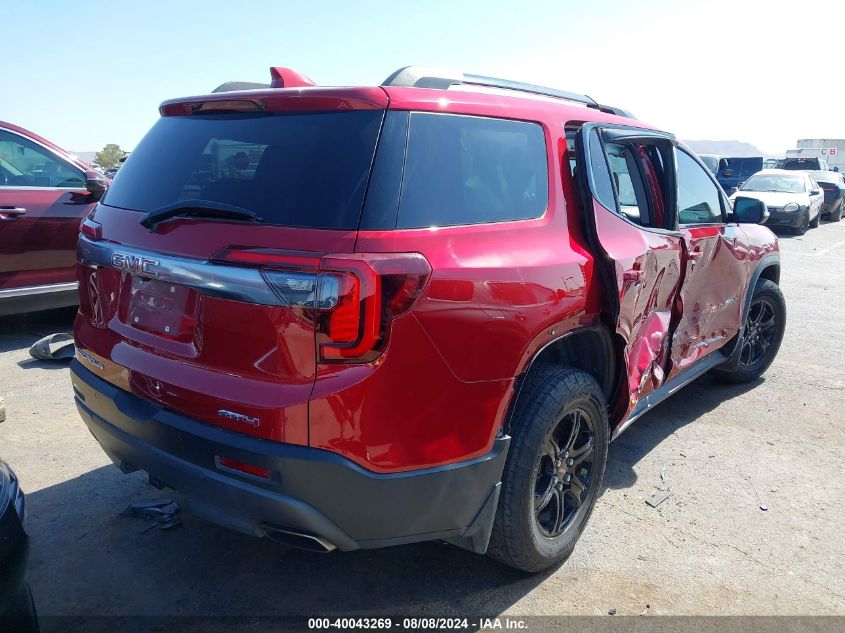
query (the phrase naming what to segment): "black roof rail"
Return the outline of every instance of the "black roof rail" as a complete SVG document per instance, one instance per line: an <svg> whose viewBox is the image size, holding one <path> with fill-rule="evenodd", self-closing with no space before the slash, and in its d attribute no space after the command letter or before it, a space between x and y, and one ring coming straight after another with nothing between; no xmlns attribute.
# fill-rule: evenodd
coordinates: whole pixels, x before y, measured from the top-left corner
<svg viewBox="0 0 845 633"><path fill-rule="evenodd" d="M622 109L600 104L586 95L510 80L458 72L446 69L418 66L408 66L399 69L390 75L381 85L386 86L397 86L446 89L453 85L471 85L497 88L553 97L580 103L588 107L619 116L634 118L631 114Z"/></svg>

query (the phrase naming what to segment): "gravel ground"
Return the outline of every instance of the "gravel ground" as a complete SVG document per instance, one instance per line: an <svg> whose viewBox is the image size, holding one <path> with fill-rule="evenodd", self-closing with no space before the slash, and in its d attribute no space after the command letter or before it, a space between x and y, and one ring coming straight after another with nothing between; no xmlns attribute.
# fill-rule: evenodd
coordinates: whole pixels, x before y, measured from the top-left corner
<svg viewBox="0 0 845 633"><path fill-rule="evenodd" d="M765 377L752 385L724 386L705 376L634 424L611 446L605 491L572 558L557 570L531 578L451 546L433 543L327 556L299 552L219 528L183 512L183 527L172 531L149 530L142 520L118 516L130 502L177 498L176 493L150 488L141 473L123 476L105 457L78 417L73 404L66 363L35 362L28 358L27 347L42 335L71 328L72 311L0 319L0 396L6 399L7 421L0 423L0 454L15 468L28 494L29 527L32 537L30 579L40 615L338 615L412 612L433 615L604 614L614 608L618 614L845 614L845 481L843 477L845 365L845 223L825 224L801 238L782 236L783 265L782 286L788 302L788 327L780 355ZM672 492L656 509L644 501L659 488Z"/></svg>

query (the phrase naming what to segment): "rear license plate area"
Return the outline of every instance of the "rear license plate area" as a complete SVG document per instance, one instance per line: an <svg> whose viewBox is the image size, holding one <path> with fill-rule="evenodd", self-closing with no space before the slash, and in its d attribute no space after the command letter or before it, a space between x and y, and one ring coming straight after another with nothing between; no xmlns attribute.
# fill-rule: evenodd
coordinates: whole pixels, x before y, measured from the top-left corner
<svg viewBox="0 0 845 633"><path fill-rule="evenodd" d="M184 286L138 276L127 275L122 289L120 317L123 322L133 328L173 340L184 342L192 342L196 329L200 293L191 288Z"/></svg>

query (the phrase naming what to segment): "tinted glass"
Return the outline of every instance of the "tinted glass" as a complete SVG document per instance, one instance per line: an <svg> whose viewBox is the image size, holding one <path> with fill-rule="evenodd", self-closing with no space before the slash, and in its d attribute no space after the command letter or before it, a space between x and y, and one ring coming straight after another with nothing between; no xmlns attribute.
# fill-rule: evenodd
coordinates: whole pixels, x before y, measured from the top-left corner
<svg viewBox="0 0 845 633"><path fill-rule="evenodd" d="M722 221L721 208L721 198L718 187L713 182L705 170L690 156L686 152L678 150L676 154L677 170L679 223L683 225L717 223Z"/></svg>
<svg viewBox="0 0 845 633"><path fill-rule="evenodd" d="M746 191L773 192L798 193L805 191L805 180L799 175L777 174L759 174L752 177L741 186L739 190Z"/></svg>
<svg viewBox="0 0 845 633"><path fill-rule="evenodd" d="M383 111L363 111L290 114L217 114L165 117L159 120L121 167L105 197L105 204L140 211L151 211L182 200L203 200L238 206L255 212L268 224L303 227L353 229L357 227Z"/></svg>
<svg viewBox="0 0 845 633"><path fill-rule="evenodd" d="M794 158L792 159L786 159L783 164L782 169L793 170L815 170L822 166L820 160L816 158Z"/></svg>
<svg viewBox="0 0 845 633"><path fill-rule="evenodd" d="M618 212L631 221L644 226L650 226L649 209L643 181L632 146L615 143L607 143L605 147L613 185L616 191L616 195L619 205Z"/></svg>
<svg viewBox="0 0 845 633"><path fill-rule="evenodd" d="M0 186L41 187L84 188L84 175L81 170L70 165L39 145L19 135L0 130Z"/></svg>
<svg viewBox="0 0 845 633"><path fill-rule="evenodd" d="M506 221L540 217L546 209L548 196L548 172L544 134L540 126L533 123L476 117L419 113L411 113L405 167L399 205L398 228L415 228Z"/></svg>

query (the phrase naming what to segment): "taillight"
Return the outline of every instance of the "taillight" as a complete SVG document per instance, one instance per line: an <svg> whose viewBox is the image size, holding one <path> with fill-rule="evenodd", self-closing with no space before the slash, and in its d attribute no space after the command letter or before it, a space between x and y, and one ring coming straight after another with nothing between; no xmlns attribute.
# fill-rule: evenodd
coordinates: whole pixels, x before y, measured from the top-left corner
<svg viewBox="0 0 845 633"><path fill-rule="evenodd" d="M81 221L80 228L80 232L85 236L91 239L98 240L102 238L102 225L99 223L87 217Z"/></svg>
<svg viewBox="0 0 845 633"><path fill-rule="evenodd" d="M376 359L385 349L392 321L409 310L421 293L431 272L430 266L424 256L418 253L382 254L335 254L299 253L269 249L231 248L220 252L213 260L261 267L263 278L284 306L299 310L302 316L312 321L316 329L318 362L365 363Z"/></svg>

